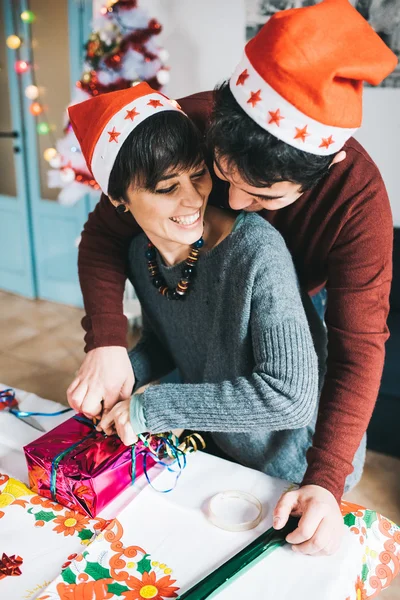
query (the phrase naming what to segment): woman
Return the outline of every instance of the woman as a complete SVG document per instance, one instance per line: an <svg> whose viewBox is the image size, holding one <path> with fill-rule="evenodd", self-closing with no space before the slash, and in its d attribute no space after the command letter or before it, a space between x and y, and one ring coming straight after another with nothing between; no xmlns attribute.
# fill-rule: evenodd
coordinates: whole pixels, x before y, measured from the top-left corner
<svg viewBox="0 0 400 600"><path fill-rule="evenodd" d="M133 239L129 252L129 275L141 303L143 314L143 337L130 354L138 391L144 385L178 368L183 381L147 387L114 407L97 426L110 434L114 425L121 439L128 445L135 442L137 434L147 431L157 432L180 428L211 432L213 439L226 454L244 464L274 476L300 483L306 467L306 450L311 443L318 395L318 364L291 257L279 233L255 213L242 213L237 216L206 205L212 181L203 159L201 139L193 123L167 99L143 83L134 88L92 99L70 109L71 121L93 175L118 211L130 211L143 232Z"/></svg>

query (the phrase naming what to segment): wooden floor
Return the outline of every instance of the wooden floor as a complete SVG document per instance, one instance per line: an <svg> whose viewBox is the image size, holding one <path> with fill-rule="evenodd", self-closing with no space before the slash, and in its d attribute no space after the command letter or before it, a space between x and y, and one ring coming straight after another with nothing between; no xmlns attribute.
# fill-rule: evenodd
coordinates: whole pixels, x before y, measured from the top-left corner
<svg viewBox="0 0 400 600"><path fill-rule="evenodd" d="M12 386L18 387L55 401L66 403L65 391L84 357L83 346L83 332L80 323L83 314L83 310L44 301L33 301L0 291L0 320L2 335L2 341L0 355L0 381ZM368 451L364 474L360 484L346 497L350 500L374 509L400 524L400 460L374 452ZM400 575L391 587L378 597L383 600L400 600Z"/></svg>

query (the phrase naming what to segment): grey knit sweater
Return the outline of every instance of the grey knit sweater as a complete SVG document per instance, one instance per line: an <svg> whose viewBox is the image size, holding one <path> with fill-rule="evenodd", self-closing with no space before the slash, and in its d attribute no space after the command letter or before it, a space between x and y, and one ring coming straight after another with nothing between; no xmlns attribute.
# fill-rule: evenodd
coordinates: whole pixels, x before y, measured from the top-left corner
<svg viewBox="0 0 400 600"><path fill-rule="evenodd" d="M142 396L145 421L149 431L157 432L180 428L212 432L216 442L225 452L242 463L275 476L300 481L306 467L305 453L313 435L318 391L318 364L291 257L280 234L267 222L254 213L245 213L238 227L216 247L200 255L195 282L185 301L171 301L160 295L150 281L145 254L147 239L143 233L133 240L130 250L130 277L142 306L144 328L141 340L130 353L137 387L166 374L175 368L179 369L183 383L158 385L148 388ZM158 254L159 268L168 285L173 288L180 279L182 264L167 268Z"/></svg>

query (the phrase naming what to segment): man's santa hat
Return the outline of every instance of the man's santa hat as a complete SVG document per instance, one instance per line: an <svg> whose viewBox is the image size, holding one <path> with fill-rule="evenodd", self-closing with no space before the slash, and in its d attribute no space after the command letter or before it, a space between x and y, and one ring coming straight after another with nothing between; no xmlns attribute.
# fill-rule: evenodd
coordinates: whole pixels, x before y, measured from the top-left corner
<svg viewBox="0 0 400 600"><path fill-rule="evenodd" d="M164 111L177 111L182 112L176 101L169 99L159 92L154 91L147 83L143 82L130 88L97 96L68 108L69 118L87 164L90 171L104 193L108 193L109 178L119 150L133 129L146 119Z"/></svg>
<svg viewBox="0 0 400 600"><path fill-rule="evenodd" d="M365 20L347 0L325 0L319 4L309 7L287 10L276 13L246 46L243 58L230 80L230 88L236 100L245 112L261 127L289 145L315 155L328 155L338 152L361 124L362 118L362 89L364 81L377 86L397 65L397 58Z"/></svg>

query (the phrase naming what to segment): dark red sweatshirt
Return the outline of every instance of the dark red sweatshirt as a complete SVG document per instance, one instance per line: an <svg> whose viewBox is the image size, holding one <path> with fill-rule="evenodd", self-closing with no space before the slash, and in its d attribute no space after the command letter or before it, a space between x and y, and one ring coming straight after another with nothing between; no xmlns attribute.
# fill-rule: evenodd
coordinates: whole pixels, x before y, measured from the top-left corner
<svg viewBox="0 0 400 600"><path fill-rule="evenodd" d="M327 373L320 401L319 415L313 445L308 452L308 469L302 484L316 484L327 488L339 499L342 495L346 476L352 471L352 460L369 422L378 393L384 358L384 343L388 336L386 324L392 269L393 222L386 190L377 167L367 153L353 138L345 145L347 156L344 161L332 167L329 173L315 188L304 194L293 204L278 211L263 211L262 215L281 232L293 256L301 284L311 295L326 286L328 293L326 320L328 331L328 352ZM130 240L140 229L129 212L119 216L104 194L85 225L79 250L79 274L87 315L82 322L86 335L86 352L97 347L114 345L126 346L126 319L123 315L122 302L126 274L127 252ZM196 123L203 132L206 128L212 106L212 92L205 92L179 100L183 109ZM228 206L228 185L217 179L210 200L212 204Z"/></svg>

